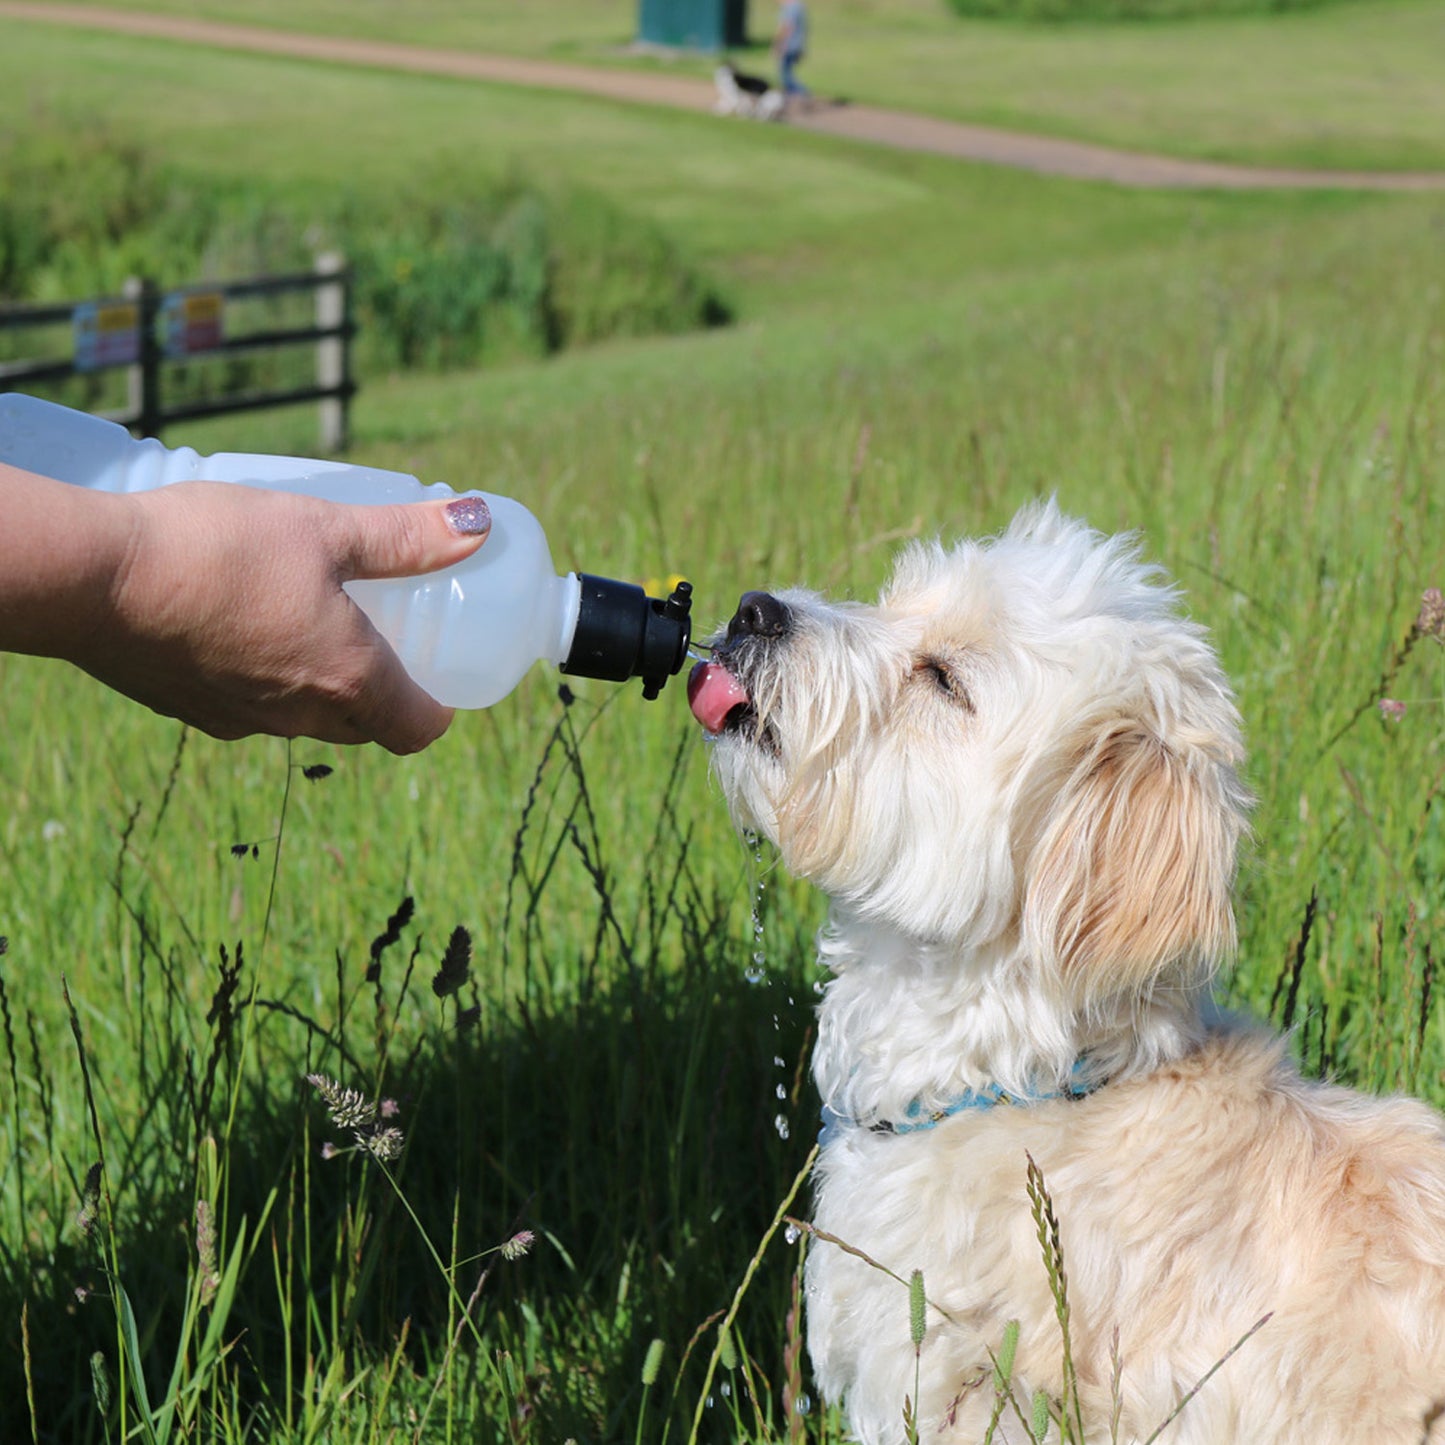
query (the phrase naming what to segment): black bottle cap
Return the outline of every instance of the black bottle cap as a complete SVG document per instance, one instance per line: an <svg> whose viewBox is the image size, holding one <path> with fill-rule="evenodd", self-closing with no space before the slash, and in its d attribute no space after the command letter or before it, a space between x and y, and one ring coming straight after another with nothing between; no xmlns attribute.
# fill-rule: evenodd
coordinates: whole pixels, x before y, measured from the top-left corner
<svg viewBox="0 0 1445 1445"><path fill-rule="evenodd" d="M642 677L644 698L656 698L669 677L676 674L685 663L690 636L691 584L681 581L666 600L648 597L643 589L632 584L580 573L581 603L572 645L560 669L563 673L611 681L625 681L635 676Z"/></svg>

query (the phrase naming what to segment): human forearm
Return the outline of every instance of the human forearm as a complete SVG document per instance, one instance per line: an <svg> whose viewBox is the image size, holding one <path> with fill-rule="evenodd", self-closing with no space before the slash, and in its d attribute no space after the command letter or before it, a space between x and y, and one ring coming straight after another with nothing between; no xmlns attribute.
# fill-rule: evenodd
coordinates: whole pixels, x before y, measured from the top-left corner
<svg viewBox="0 0 1445 1445"><path fill-rule="evenodd" d="M90 640L107 626L113 608L114 590L133 537L133 507L128 498L93 492L0 464L0 650L77 660Z"/></svg>
<svg viewBox="0 0 1445 1445"><path fill-rule="evenodd" d="M382 507L342 504L226 483L181 483L127 496L96 493L4 467L0 472L0 648L67 659L131 698L225 739L261 732L347 743L375 741L397 753L421 749L445 730L451 715L408 677L395 655L342 587L351 579L418 575L460 561L476 549L490 524L486 509L471 498Z"/></svg>

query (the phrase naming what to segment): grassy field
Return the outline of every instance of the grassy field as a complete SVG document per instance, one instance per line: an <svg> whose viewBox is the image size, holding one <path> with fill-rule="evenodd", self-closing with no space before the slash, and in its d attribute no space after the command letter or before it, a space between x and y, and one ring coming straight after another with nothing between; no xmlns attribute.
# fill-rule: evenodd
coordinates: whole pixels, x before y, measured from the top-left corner
<svg viewBox="0 0 1445 1445"><path fill-rule="evenodd" d="M807 1157L817 1107L805 1075L818 903L729 833L679 686L646 705L635 690L583 684L567 708L545 674L413 760L263 740L224 746L148 715L55 665L0 659L0 982L0 1322L0 1438L50 1440L838 1441L838 1423L811 1402L793 1305L800 1251L769 1229ZM1241 961L1223 982L1229 1000L1293 1021L1307 1066L1445 1101L1445 1035L1433 976L1442 930L1441 717L1445 656L1429 641L1401 650L1424 587L1441 584L1445 309L1437 262L1445 202L1427 198L1147 196L849 149L800 134L565 99L8 26L0 60L0 128L106 123L194 173L300 191L346 177L384 225L402 180L429 166L455 184L498 167L588 184L660 224L727 285L740 321L724 331L612 345L486 372L367 378L356 416L357 458L523 497L547 525L559 565L642 579L682 571L696 582L702 628L726 617L744 587L798 581L866 596L903 536L999 528L1022 502L1049 491L1102 528L1137 527L1213 634L1241 696L1260 807L1240 890ZM405 1151L382 1167L332 1124L310 1072L395 1103ZM311 418L285 413L188 429L196 446L305 451ZM439 998L431 984L457 926L471 936L471 981ZM756 1259L725 1347L717 1328ZM1319 901L1307 948L1295 948L1312 893Z"/></svg>
<svg viewBox="0 0 1445 1445"><path fill-rule="evenodd" d="M1438 57L1445 42L1445 14L1434 0L1349 0L1282 16L1237 16L1181 22L1054 25L958 18L943 0L821 0L813 12L814 43L805 72L820 93L1019 129L1190 156L1312 166L1439 169L1445 166L1445 88L1438 83ZM707 56L664 60L628 53L636 28L636 6L627 0L541 0L521 6L506 0L410 0L405 6L325 0L253 0L155 0L144 6L105 0L119 6L208 16L246 23L612 65L668 66L705 76L713 63ZM758 42L766 40L773 17L772 0L752 0L749 28ZM747 69L767 69L768 56L760 44L741 59Z"/></svg>

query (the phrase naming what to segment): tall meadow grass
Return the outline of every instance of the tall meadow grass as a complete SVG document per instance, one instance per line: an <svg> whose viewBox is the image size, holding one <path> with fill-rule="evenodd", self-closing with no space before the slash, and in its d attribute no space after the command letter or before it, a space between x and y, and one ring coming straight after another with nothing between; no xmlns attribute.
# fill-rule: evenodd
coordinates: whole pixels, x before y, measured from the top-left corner
<svg viewBox="0 0 1445 1445"><path fill-rule="evenodd" d="M542 675L412 760L262 740L222 746L141 711L57 665L1 658L0 959L0 1438L43 1441L839 1441L807 1378L798 1274L804 1249L837 1246L789 1230L815 1129L806 1072L820 903L728 827L677 683L660 700ZM1444 650L1415 626L1425 589L1442 584L1445 357L1437 201L1258 201L1133 210L1081 187L1049 214L1065 242L1025 236L1017 212L997 225L1028 248L1026 265L980 241L951 274L932 232L917 256L844 255L882 280L853 310L803 303L722 331L623 341L485 371L376 379L356 420L361 459L522 496L547 524L559 565L642 579L683 571L697 584L701 629L725 618L744 587L800 582L860 596L877 587L900 540L1002 527L1019 504L1049 492L1103 529L1136 528L1211 632L1240 693L1260 809L1239 884L1241 954L1221 983L1226 1000L1288 1024L1307 1068L1444 1100L1440 995ZM194 444L305 451L304 420L197 427ZM1057 1227L1039 1180L1040 1267L1066 1280ZM1017 1401L1019 1428L1065 1419L1067 1401ZM906 1273L899 1281L900 1330L916 1300ZM1006 1339L995 1384L1008 1411ZM1117 247L1087 228L1108 212Z"/></svg>

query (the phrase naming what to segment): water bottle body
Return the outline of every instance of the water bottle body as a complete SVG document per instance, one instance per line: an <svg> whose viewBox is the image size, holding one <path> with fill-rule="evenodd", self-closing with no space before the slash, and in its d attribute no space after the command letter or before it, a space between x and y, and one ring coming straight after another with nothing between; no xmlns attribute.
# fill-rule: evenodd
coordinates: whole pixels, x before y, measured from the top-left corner
<svg viewBox="0 0 1445 1445"><path fill-rule="evenodd" d="M481 548L463 561L440 571L413 577L348 581L343 587L399 656L409 675L442 705L465 709L486 708L508 696L538 660L560 663L566 658L578 612L579 586L576 576L558 577L541 524L521 502L482 492L468 492L486 500L492 517L491 531ZM212 479L350 504L388 505L450 499L458 494L444 483L424 485L409 475L356 466L321 466L303 459L220 455L205 459ZM277 476L260 476L256 462L276 463Z"/></svg>
<svg viewBox="0 0 1445 1445"><path fill-rule="evenodd" d="M483 546L466 561L438 572L414 578L354 581L343 585L397 653L413 678L441 703L458 708L487 708L508 695L538 660L561 663L569 652L581 598L577 575L557 576L543 530L531 512L512 499L481 493L492 512L492 530Z"/></svg>
<svg viewBox="0 0 1445 1445"><path fill-rule="evenodd" d="M413 678L443 705L467 709L489 707L509 694L538 660L561 664L568 655L579 607L580 587L575 574L558 577L543 528L528 508L513 499L472 490L487 502L493 524L485 544L469 558L447 569L417 577L352 581L343 585L396 652ZM220 454L203 460L214 478L350 504L388 505L450 499L458 494L444 483L424 485L410 475L359 466L319 463L307 459Z"/></svg>

